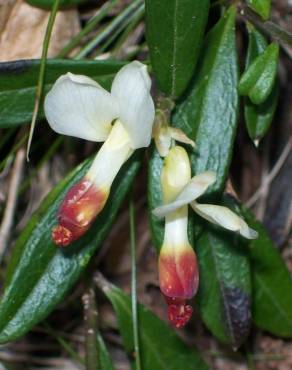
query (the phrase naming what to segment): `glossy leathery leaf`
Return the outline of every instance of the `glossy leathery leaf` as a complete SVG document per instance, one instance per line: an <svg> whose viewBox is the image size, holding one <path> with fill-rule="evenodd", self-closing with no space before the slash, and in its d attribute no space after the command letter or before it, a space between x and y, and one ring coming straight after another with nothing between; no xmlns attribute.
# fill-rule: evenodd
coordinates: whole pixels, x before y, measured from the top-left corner
<svg viewBox="0 0 292 370"><path fill-rule="evenodd" d="M259 140L265 135L269 128L272 122L276 108L278 99L278 90L277 81L275 81L274 85L271 92L267 98L264 102L258 105L252 103L250 98L246 97L244 103L244 110L245 120L247 128L249 135L252 140ZM264 36L253 27L254 26L249 25L248 28L249 35L249 39L246 63L246 69L250 66L253 61L262 53L264 52L267 47L267 42Z"/></svg>
<svg viewBox="0 0 292 370"><path fill-rule="evenodd" d="M209 8L209 0L146 0L146 36L149 47L151 63L160 88L165 93L173 97L179 97L186 88L194 72L204 34Z"/></svg>
<svg viewBox="0 0 292 370"><path fill-rule="evenodd" d="M49 10L51 9L53 5L55 0L26 0L27 3L33 6ZM79 5L86 2L88 0L60 0L60 4L59 7L60 9L77 5Z"/></svg>
<svg viewBox="0 0 292 370"><path fill-rule="evenodd" d="M8 62L0 63L0 128L11 127L22 124L27 124L31 121L34 104L35 94L39 71L40 64L40 60L21 60L23 61ZM120 69L123 63L115 61L81 61L67 60L49 59L47 62L44 87L44 94L48 91L59 76L68 72L87 75L97 81L105 88L109 88L116 72ZM40 118L44 116L42 109L38 117Z"/></svg>
<svg viewBox="0 0 292 370"><path fill-rule="evenodd" d="M252 9L258 14L265 20L269 19L271 10L271 0L247 0L247 2L250 8Z"/></svg>
<svg viewBox="0 0 292 370"><path fill-rule="evenodd" d="M149 163L148 172L148 199L149 215L150 225L152 237L153 242L157 250L159 251L161 247L163 242L164 232L164 219L159 219L153 215L151 211L162 204L163 204L163 197L161 183L161 173L163 166L163 160L154 146L153 146Z"/></svg>
<svg viewBox="0 0 292 370"><path fill-rule="evenodd" d="M149 163L148 186L148 199L149 215L152 238L155 247L158 252L162 246L164 235L165 223L164 219L158 219L151 211L155 208L163 204L163 199L161 183L161 173L163 166L163 160L154 146L153 146ZM188 238L191 245L194 245L194 235L192 225L192 218L190 215L189 217Z"/></svg>
<svg viewBox="0 0 292 370"><path fill-rule="evenodd" d="M86 267L91 257L110 229L119 208L127 192L138 169L140 161L136 154L122 168L113 185L110 196L105 207L88 232L80 239L65 249L56 248L51 239L52 226L56 224L56 215L59 205L68 189L86 173L90 163L83 164L70 174L55 188L51 191L19 237L14 248L13 255L8 267L8 279L0 305L0 343L10 342L22 336L37 323L46 317L63 298Z"/></svg>
<svg viewBox="0 0 292 370"><path fill-rule="evenodd" d="M251 278L249 256L249 252L244 239L238 235L213 226L204 222L205 228L201 235L196 242L196 250L198 257L200 269L200 282L198 294L196 300L202 317L205 324L217 339L222 342L231 346L235 349L239 347L245 340L249 332L251 321ZM221 205L230 206L230 204L223 203ZM201 222L198 218L197 223Z"/></svg>
<svg viewBox="0 0 292 370"><path fill-rule="evenodd" d="M189 348L166 323L161 320L145 307L145 306L138 304L138 313L140 340L141 361L144 369L159 370L204 370L209 368L194 347ZM130 297L114 286L108 283L103 282L103 291L111 302L117 315L120 330L123 340L125 348L129 355L133 356L134 350L134 342L133 338L131 301Z"/></svg>
<svg viewBox="0 0 292 370"><path fill-rule="evenodd" d="M105 344L103 339L99 333L97 338L99 353L99 361L100 367L99 365L98 369L103 370L114 370L114 369L110 356L108 352Z"/></svg>
<svg viewBox="0 0 292 370"><path fill-rule="evenodd" d="M192 161L193 175L208 170L216 171L217 181L209 190L219 192L223 190L231 159L234 139L237 125L238 95L237 89L238 79L238 67L235 40L235 18L236 12L235 8L231 7L208 34L202 49L202 53L192 86L186 98L177 108L173 118L173 124L181 129L192 139L197 143L192 155Z"/></svg>
<svg viewBox="0 0 292 370"><path fill-rule="evenodd" d="M259 237L250 243L250 254L252 270L253 295L252 316L255 323L258 327L275 335L288 338L292 338L292 281L291 276L280 254L271 240L262 224L256 220L250 211L242 208L242 213L250 226L259 233Z"/></svg>
<svg viewBox="0 0 292 370"><path fill-rule="evenodd" d="M264 102L268 97L272 90L275 80L277 71L279 52L279 45L276 43L272 43L266 48L264 52L259 55L251 64L248 69L244 72L240 79L238 89L240 94L249 97L254 104L260 104Z"/></svg>

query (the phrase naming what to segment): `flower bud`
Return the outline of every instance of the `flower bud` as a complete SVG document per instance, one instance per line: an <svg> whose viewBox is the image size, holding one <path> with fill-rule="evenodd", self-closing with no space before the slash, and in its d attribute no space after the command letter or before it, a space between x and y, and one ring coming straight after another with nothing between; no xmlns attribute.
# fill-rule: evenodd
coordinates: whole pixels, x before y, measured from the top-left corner
<svg viewBox="0 0 292 370"><path fill-rule="evenodd" d="M160 253L158 264L160 288L165 298L168 305L168 317L171 324L177 328L183 327L188 321L192 314L192 307L186 304L187 300L192 298L196 293L199 281L198 268L196 256L194 251L189 243L187 234L188 218L188 206L186 205L166 215L165 220L165 231L163 244ZM181 147L176 146L171 149L165 160L164 167L162 171L161 180L164 202L170 202L174 200L190 180L191 176L191 171L189 159L185 150Z"/></svg>

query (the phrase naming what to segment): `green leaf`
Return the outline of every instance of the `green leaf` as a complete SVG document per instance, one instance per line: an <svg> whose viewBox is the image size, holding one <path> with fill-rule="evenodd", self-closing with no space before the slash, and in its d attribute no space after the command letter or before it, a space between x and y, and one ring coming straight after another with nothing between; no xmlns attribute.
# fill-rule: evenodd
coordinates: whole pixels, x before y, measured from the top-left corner
<svg viewBox="0 0 292 370"><path fill-rule="evenodd" d="M36 324L47 316L64 297L86 267L91 257L110 229L119 208L130 186L139 166L139 160L135 154L123 167L113 185L110 196L103 211L99 215L89 231L82 238L66 249L56 248L51 239L51 230L56 221L56 215L59 205L68 189L86 173L90 163L87 161L66 177L57 187L53 189L44 201L38 211L32 216L31 220L18 239L9 265L8 279L3 297L0 303L0 343L10 342L22 336Z"/></svg>
<svg viewBox="0 0 292 370"><path fill-rule="evenodd" d="M26 0L27 3L33 6L39 7L41 8L50 10L51 9L53 5L55 0ZM88 0L60 0L60 3L59 8L64 8L81 4L86 2Z"/></svg>
<svg viewBox="0 0 292 370"><path fill-rule="evenodd" d="M200 269L200 284L197 299L199 310L204 322L216 338L220 341L231 346L235 349L239 347L245 340L249 332L251 321L251 280L249 256L248 249L243 238L236 234L221 229L205 222L205 229L196 242L196 248ZM221 204L236 211L230 202L225 201Z"/></svg>
<svg viewBox="0 0 292 370"><path fill-rule="evenodd" d="M264 52L259 55L251 64L241 77L238 88L240 94L243 95L248 96L254 104L260 104L264 102L268 97L271 92L274 85L275 80L277 71L278 60L279 54L279 44L273 43L266 48Z"/></svg>
<svg viewBox="0 0 292 370"><path fill-rule="evenodd" d="M99 354L100 370L114 370L114 369L110 356L108 352L105 344L101 335L98 335L97 340L98 340Z"/></svg>
<svg viewBox="0 0 292 370"><path fill-rule="evenodd" d="M250 226L259 233L259 237L251 242L250 247L250 255L252 266L253 297L252 314L253 319L257 326L264 330L266 330L275 335L290 338L292 337L292 281L291 276L278 251L261 223L255 220L254 216L247 210L242 208L242 212Z"/></svg>
<svg viewBox="0 0 292 370"><path fill-rule="evenodd" d="M277 82L275 82L271 92L265 101L261 104L257 105L252 103L250 99L247 97L244 102L244 112L247 128L249 135L252 140L256 140L260 139L265 135L268 130L273 119L277 104L278 98L278 89ZM249 40L247 56L246 63L246 70L251 64L260 54L264 52L267 47L267 42L263 35L254 28L253 26L249 25L248 28L249 36Z"/></svg>
<svg viewBox="0 0 292 370"><path fill-rule="evenodd" d="M26 123L30 123L34 105L35 94L40 64L40 60L25 60L21 61L0 63L0 128L11 127ZM47 62L44 89L44 94L50 89L52 85L60 75L70 72L77 74L84 74L99 82L104 88L109 88L115 74L121 67L124 63L113 61L81 61L65 60L49 59ZM40 117L43 117L43 111L40 111Z"/></svg>
<svg viewBox="0 0 292 370"><path fill-rule="evenodd" d="M192 165L194 174L209 170L215 171L218 179L210 191L223 191L230 163L237 123L238 95L237 91L238 73L235 39L235 8L231 7L208 34L204 44L199 66L191 89L185 100L178 106L173 119L174 125L180 128L191 138L196 142L195 151L192 155Z"/></svg>
<svg viewBox="0 0 292 370"><path fill-rule="evenodd" d="M153 146L152 150L148 170L148 195L149 215L150 225L152 237L153 242L158 252L162 245L164 234L164 220L159 220L153 215L151 211L155 208L163 204L163 198L161 184L161 173L163 166L163 160L160 156L157 150Z"/></svg>
<svg viewBox="0 0 292 370"><path fill-rule="evenodd" d="M144 369L159 370L204 370L209 368L202 359L196 349L187 347L171 328L170 328L162 321L144 306L139 303L138 308L141 358ZM104 281L98 286L102 287L105 294L111 302L118 317L119 327L126 350L131 355L133 355L134 349L134 343L133 339L131 302L130 297L114 286Z"/></svg>
<svg viewBox="0 0 292 370"><path fill-rule="evenodd" d="M151 63L161 90L172 97L179 97L186 88L193 74L196 64L208 16L209 6L209 0L146 0L146 34L149 47Z"/></svg>
<svg viewBox="0 0 292 370"><path fill-rule="evenodd" d="M271 0L247 0L248 6L252 9L258 14L265 20L269 19L271 10Z"/></svg>

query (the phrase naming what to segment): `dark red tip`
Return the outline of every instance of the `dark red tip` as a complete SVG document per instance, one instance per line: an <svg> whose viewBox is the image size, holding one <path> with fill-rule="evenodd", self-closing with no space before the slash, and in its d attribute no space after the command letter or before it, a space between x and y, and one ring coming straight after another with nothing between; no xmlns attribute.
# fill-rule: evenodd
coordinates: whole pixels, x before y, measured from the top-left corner
<svg viewBox="0 0 292 370"><path fill-rule="evenodd" d="M170 298L165 296L166 301L168 305L168 319L172 326L173 326L178 329L183 327L187 324L191 317L193 312L193 310L191 306L187 304L185 300L180 298Z"/></svg>
<svg viewBox="0 0 292 370"><path fill-rule="evenodd" d="M68 246L68 245L74 241L73 235L71 231L63 226L59 225L56 225L52 230L52 238L54 242L57 246L64 247Z"/></svg>
<svg viewBox="0 0 292 370"><path fill-rule="evenodd" d="M52 233L52 238L56 245L64 247L79 239L83 235L87 232L96 217L103 208L107 199L108 193L98 188L88 179L85 177L70 188L62 202L58 211L58 225L53 228Z"/></svg>

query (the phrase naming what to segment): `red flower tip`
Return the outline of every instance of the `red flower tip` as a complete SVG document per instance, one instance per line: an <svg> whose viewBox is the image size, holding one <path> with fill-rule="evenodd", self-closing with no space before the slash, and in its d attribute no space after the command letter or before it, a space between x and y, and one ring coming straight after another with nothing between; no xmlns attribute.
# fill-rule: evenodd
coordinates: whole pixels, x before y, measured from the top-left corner
<svg viewBox="0 0 292 370"><path fill-rule="evenodd" d="M66 246L78 239L87 232L93 222L104 206L108 196L108 192L96 187L87 177L85 177L70 188L59 208L58 215L58 219L59 225L55 226L52 231L52 238L56 245L61 246Z"/></svg>
<svg viewBox="0 0 292 370"><path fill-rule="evenodd" d="M176 302L175 301L171 303L168 303L168 319L172 326L173 326L178 329L183 327L187 324L191 317L193 312L193 310L191 306L186 304L185 301L182 301Z"/></svg>
<svg viewBox="0 0 292 370"><path fill-rule="evenodd" d="M52 230L52 238L54 242L57 246L64 247L68 246L68 245L74 241L74 238L72 232L68 229L63 226L59 225L56 225Z"/></svg>

